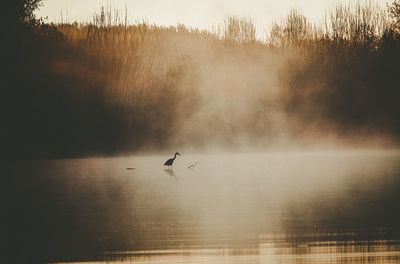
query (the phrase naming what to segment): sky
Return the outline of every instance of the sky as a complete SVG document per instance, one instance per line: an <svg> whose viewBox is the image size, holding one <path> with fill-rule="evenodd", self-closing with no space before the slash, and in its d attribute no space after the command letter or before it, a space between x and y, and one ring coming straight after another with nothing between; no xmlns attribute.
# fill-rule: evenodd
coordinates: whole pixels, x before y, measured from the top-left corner
<svg viewBox="0 0 400 264"><path fill-rule="evenodd" d="M222 23L225 17L229 15L249 16L253 18L257 27L268 28L273 21L278 21L285 16L290 9L295 8L300 10L309 18L313 21L317 21L322 20L325 12L339 3L344 3L357 2L354 0L245 0L138 0L44 0L44 6L36 13L40 17L48 17L48 21L53 22L60 22L61 16L68 21L89 21L94 13L100 10L101 6L109 4L115 8L123 11L127 6L129 21L133 23L144 19L148 22L160 25L174 25L181 23L191 27L203 29L211 29L211 27ZM389 0L374 0L378 5L385 6Z"/></svg>

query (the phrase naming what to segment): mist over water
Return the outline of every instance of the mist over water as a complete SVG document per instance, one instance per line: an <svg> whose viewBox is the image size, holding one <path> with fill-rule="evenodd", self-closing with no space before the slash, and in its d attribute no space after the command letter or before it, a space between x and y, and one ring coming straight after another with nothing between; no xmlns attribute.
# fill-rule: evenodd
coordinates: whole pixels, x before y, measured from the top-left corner
<svg viewBox="0 0 400 264"><path fill-rule="evenodd" d="M319 259L312 251L296 251L298 246L314 249L326 255L324 246L336 251L333 241L337 241L354 253L360 254L360 260L373 253L375 244L387 245L393 257L399 258L398 242L400 216L397 209L399 174L399 153L383 151L345 151L341 152L301 152L222 154L196 154L185 153L176 159L173 169L163 168L162 164L168 156L143 156L24 162L16 162L9 165L6 171L15 185L10 206L13 221L9 223L9 230L14 238L9 245L12 252L22 247L12 244L24 240L24 256L31 259L62 260L101 260L105 258L133 260L154 256L176 256L175 263L186 253L195 258L203 255L208 258L216 257L215 263L224 260L217 257L227 255L248 259L270 258L272 264L287 259L289 254L293 260L310 253L309 258ZM361 253L349 246L354 243L361 247L360 241L370 241L370 250ZM388 260L386 253L380 253L383 248L376 248L376 253L384 260ZM270 247L274 247L274 254L267 253ZM337 259L351 257L342 254ZM196 162L194 169L186 168ZM15 251L15 259L21 257Z"/></svg>
<svg viewBox="0 0 400 264"><path fill-rule="evenodd" d="M176 148L196 151L209 150L254 150L285 149L398 148L399 138L397 72L399 60L396 16L389 20L390 12L368 3L337 7L326 20L316 24L310 23L300 12L293 10L279 23L275 23L269 31L268 40L257 40L257 29L251 18L230 16L212 31L203 31L179 25L175 27L165 27L143 23L127 25L119 13L106 8L95 14L91 23L43 25L29 35L20 34L21 42L31 43L29 60L25 59L22 51L27 50L22 43L13 47L14 55L9 57L10 71L2 104L4 116L3 146L2 155L9 158L45 158L131 154L146 151L155 153ZM17 71L22 78L11 78Z"/></svg>
<svg viewBox="0 0 400 264"><path fill-rule="evenodd" d="M73 23L47 24L34 18L33 11L41 1L33 1L29 10L19 1L7 1L12 12L0 17L0 29L12 29L0 48L4 53L4 77L0 102L0 144L2 191L5 213L1 227L4 232L6 256L0 258L7 263L109 262L232 263L395 263L400 261L400 212L399 208L400 164L399 82L400 56L400 4L395 2L384 10L370 2L338 6L320 24L312 24L297 10L290 11L285 19L273 25L266 40L259 40L252 18L230 16L210 32L181 26L165 27L145 23L127 24L121 14L106 7L95 13L90 23ZM175 159L172 167L162 166L177 151L182 154Z"/></svg>

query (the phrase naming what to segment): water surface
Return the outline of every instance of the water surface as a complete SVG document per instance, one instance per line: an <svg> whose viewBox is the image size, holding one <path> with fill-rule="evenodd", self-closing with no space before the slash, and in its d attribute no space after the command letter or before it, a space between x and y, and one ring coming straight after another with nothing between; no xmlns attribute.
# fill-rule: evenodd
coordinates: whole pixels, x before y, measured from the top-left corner
<svg viewBox="0 0 400 264"><path fill-rule="evenodd" d="M341 262L358 263L394 263L400 261L399 224L400 220L398 203L400 180L400 154L395 151L337 151L333 152L299 152L195 155L185 153L177 158L172 169L166 169L162 165L169 155L162 155L41 161L21 161L9 163L6 170L16 191L8 193L12 201L8 208L13 214L8 219L10 228L8 232L10 252L14 252L16 258L37 259L44 262L111 261L118 263L333 263ZM192 170L187 167L198 162ZM21 249L27 254L18 254Z"/></svg>

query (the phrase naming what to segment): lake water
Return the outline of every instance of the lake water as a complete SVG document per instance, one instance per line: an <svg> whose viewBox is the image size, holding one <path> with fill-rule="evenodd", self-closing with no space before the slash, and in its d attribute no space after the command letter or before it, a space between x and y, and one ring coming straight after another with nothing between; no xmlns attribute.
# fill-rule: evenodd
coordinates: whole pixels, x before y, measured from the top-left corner
<svg viewBox="0 0 400 264"><path fill-rule="evenodd" d="M5 194L8 199L8 245L13 259L17 261L34 260L38 262L67 263L71 262L154 263L394 263L400 262L400 155L399 151L335 151L331 152L286 152L196 155L184 153L176 159L172 169L165 169L162 165L169 155L39 161L14 161L7 164L5 170L10 188ZM191 170L187 167L198 162Z"/></svg>

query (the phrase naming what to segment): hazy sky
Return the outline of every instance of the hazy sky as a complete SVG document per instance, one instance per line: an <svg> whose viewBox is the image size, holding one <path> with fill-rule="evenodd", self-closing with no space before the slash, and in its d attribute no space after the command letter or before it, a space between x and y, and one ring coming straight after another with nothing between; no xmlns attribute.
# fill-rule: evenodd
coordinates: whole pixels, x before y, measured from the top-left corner
<svg viewBox="0 0 400 264"><path fill-rule="evenodd" d="M109 4L118 9L124 10L126 5L128 10L128 14L131 22L145 18L148 22L163 25L175 25L178 23L182 23L188 26L209 29L212 25L216 25L221 23L227 14L243 15L253 17L258 27L268 28L272 21L280 20L291 8L297 8L313 20L320 20L323 16L326 10L338 3L342 3L357 2L354 0L44 0L44 5L37 14L43 17L48 17L49 21L60 21L62 12L64 19L67 17L68 21L87 21L92 17L93 13L99 10L101 6ZM388 0L375 0L378 4L384 6Z"/></svg>

